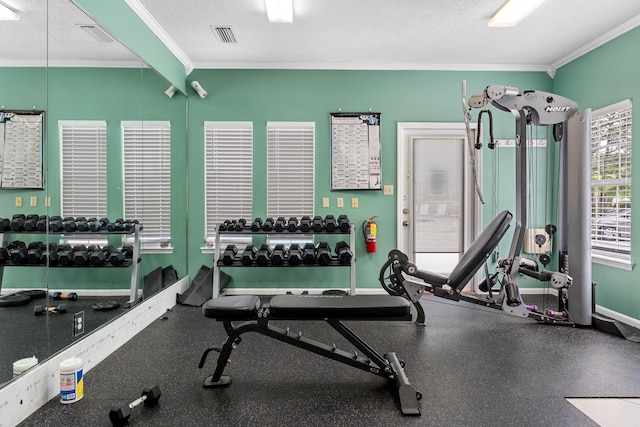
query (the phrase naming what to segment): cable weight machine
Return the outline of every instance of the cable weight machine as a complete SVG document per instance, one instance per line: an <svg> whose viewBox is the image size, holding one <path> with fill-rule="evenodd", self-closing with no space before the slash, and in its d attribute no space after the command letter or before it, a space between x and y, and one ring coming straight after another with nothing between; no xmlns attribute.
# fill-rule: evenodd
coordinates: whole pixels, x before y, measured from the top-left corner
<svg viewBox="0 0 640 427"><path fill-rule="evenodd" d="M590 252L590 138L591 109L578 114L578 105L573 101L558 95L541 91L529 90L520 93L517 88L499 85L488 85L482 94L470 96L467 104L464 82L463 84L463 107L468 130L471 108L480 108L491 117L488 106L510 113L515 121L515 215L505 211L490 223L468 249L448 276L420 270L399 250L392 250L380 273L380 282L389 294L406 296L418 310L417 324L424 324L424 312L418 301L426 290L437 296L457 301L461 300L500 310L513 316L530 318L548 323L581 326L591 326L593 303ZM560 257L559 271L538 270L521 257L527 223L527 128L529 124L537 126L553 126L554 139L559 143L559 175L557 245ZM537 307L526 305L521 298L518 283L520 273L550 283L558 291L560 304L558 310L539 312ZM490 275L485 263L512 222L515 228L507 258L498 260L496 273ZM488 296L473 296L462 294L462 289L484 264L486 280L482 285L488 290ZM479 185L476 181L479 200L483 200ZM500 287L495 296L492 287L498 283ZM477 140L469 149L480 148ZM405 276L416 278L425 283L409 280ZM494 143L492 135L489 147L493 149ZM569 270L569 254L571 254L571 266ZM472 165L475 169L475 162L472 155ZM467 139L472 140L470 130Z"/></svg>

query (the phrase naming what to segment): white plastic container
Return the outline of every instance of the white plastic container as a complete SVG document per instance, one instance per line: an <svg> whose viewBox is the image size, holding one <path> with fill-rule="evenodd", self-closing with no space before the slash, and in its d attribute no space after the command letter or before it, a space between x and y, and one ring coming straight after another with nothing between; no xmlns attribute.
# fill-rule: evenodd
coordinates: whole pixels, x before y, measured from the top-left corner
<svg viewBox="0 0 640 427"><path fill-rule="evenodd" d="M84 396L83 377L83 364L82 359L74 357L63 361L60 364L60 403L67 404L77 402Z"/></svg>
<svg viewBox="0 0 640 427"><path fill-rule="evenodd" d="M15 377L21 374L36 365L37 365L38 361L37 357L33 356L32 357L20 359L13 363L13 376Z"/></svg>

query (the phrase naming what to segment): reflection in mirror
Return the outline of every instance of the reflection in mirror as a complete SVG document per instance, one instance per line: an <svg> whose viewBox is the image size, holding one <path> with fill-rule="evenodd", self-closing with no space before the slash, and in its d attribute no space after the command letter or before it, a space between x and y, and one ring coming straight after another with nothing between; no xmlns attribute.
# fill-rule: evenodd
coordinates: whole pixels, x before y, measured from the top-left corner
<svg viewBox="0 0 640 427"><path fill-rule="evenodd" d="M48 215L46 233L3 234L5 243L18 239L27 245L42 242L45 263L19 268L10 263L3 265L2 294L25 290L45 290L45 296L12 309L0 307L0 340L3 344L0 357L0 383L11 379L13 362L34 356L40 361L83 337L124 311L142 297L142 288L147 287L145 296L162 288L163 271L166 284L172 277L169 265L186 272L186 262L176 249L185 245L175 232L187 235L170 215L173 194L184 194L184 181L171 179L172 159L186 157L174 148L185 151L185 99L181 96L168 97L163 93L169 85L69 0L14 0L15 9L22 14L17 25L49 31L38 38L27 30L22 31L21 48L2 46L2 58L16 58L16 63L0 67L2 81L10 81L18 88L0 99L6 107L29 109L35 106L45 111L44 190L0 190L0 216L10 218L16 213ZM121 218L140 221L141 226L117 222ZM14 206L18 196L25 202L22 207ZM5 35L5 25L0 22L0 35ZM165 190L158 199L155 189Z"/></svg>

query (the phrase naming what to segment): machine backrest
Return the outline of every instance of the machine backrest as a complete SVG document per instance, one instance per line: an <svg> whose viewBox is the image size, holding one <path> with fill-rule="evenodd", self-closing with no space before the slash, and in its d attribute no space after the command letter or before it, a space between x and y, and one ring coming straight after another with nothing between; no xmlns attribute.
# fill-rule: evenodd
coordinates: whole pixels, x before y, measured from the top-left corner
<svg viewBox="0 0 640 427"><path fill-rule="evenodd" d="M449 276L448 285L453 289L461 290L479 269L491 254L506 232L509 227L513 216L510 212L505 210L500 213L482 232L466 251Z"/></svg>

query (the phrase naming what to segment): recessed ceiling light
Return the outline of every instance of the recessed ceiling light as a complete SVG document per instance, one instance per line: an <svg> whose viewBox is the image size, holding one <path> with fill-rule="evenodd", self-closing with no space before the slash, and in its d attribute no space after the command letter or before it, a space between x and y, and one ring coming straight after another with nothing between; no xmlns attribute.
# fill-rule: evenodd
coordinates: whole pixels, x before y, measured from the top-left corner
<svg viewBox="0 0 640 427"><path fill-rule="evenodd" d="M494 14L489 21L489 26L494 27L510 27L515 26L542 4L546 0L507 0Z"/></svg>

